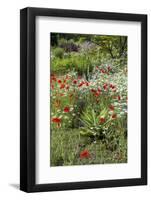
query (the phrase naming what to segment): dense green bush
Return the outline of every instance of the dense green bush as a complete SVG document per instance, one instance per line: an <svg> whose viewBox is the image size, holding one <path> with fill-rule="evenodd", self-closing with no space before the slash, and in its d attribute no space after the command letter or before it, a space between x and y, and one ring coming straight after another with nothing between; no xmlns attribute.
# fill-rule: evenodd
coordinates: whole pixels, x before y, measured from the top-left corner
<svg viewBox="0 0 151 200"><path fill-rule="evenodd" d="M90 54L78 53L72 53L65 55L64 56L61 60L59 57L53 57L51 61L51 69L53 73L59 73L63 74L69 71L70 70L74 69L79 73L77 74L81 75L85 74L87 77L89 72L92 72L93 68L100 63L100 58L97 58L97 57Z"/></svg>
<svg viewBox="0 0 151 200"><path fill-rule="evenodd" d="M54 49L53 52L54 56L57 58L63 58L64 52L63 48L60 48L58 47Z"/></svg>
<svg viewBox="0 0 151 200"><path fill-rule="evenodd" d="M52 72L58 73L62 73L63 74L69 71L70 70L75 69L78 73L79 75L86 74L91 71L92 71L92 70L94 66L92 62L88 59L85 59L84 61L83 57L78 56L80 57L74 56L76 57L73 57L61 59L56 58L52 60Z"/></svg>

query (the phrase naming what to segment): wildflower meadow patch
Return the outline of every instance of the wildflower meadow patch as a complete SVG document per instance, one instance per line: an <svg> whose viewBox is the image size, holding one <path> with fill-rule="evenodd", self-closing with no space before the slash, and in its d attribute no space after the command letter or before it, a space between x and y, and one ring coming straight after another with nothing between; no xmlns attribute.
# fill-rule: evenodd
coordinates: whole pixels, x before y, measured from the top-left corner
<svg viewBox="0 0 151 200"><path fill-rule="evenodd" d="M94 35L74 34L52 33L50 35L51 44L50 61L50 146L50 166L59 166L82 165L94 164L125 163L127 162L127 140L128 136L127 131L127 103L128 99L127 92L127 36L112 36Z"/></svg>

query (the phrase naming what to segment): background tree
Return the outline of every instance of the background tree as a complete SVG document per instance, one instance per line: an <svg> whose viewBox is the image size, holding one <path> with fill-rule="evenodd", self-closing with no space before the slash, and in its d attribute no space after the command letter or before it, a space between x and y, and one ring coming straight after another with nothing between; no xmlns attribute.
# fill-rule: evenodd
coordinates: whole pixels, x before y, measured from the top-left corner
<svg viewBox="0 0 151 200"><path fill-rule="evenodd" d="M104 36L94 35L96 36L92 37L92 42L98 45L99 46L101 51L103 52L103 51L107 53L114 59L114 58L118 58L127 57L127 36Z"/></svg>

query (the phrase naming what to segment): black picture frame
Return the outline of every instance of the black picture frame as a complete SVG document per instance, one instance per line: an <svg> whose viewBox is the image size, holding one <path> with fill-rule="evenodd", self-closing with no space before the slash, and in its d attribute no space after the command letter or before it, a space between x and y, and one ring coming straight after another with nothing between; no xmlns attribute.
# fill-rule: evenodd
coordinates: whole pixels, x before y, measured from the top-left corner
<svg viewBox="0 0 151 200"><path fill-rule="evenodd" d="M49 191L81 189L99 188L143 185L147 185L147 15L139 14L114 13L108 12L100 12L77 10L52 9L44 8L35 8L30 7L21 9L20 14L20 190L27 192L40 192ZM36 144L35 141L36 134L35 123L35 113L36 109L35 104L36 100L35 89L36 76L35 74L36 70L35 59L35 20L37 16L46 16L63 17L74 18L95 19L124 21L137 22L141 22L141 91L141 156L141 178L137 178L112 180L106 180L78 182L63 183L41 184L36 184L35 179L36 166L35 159L36 150L35 149Z"/></svg>

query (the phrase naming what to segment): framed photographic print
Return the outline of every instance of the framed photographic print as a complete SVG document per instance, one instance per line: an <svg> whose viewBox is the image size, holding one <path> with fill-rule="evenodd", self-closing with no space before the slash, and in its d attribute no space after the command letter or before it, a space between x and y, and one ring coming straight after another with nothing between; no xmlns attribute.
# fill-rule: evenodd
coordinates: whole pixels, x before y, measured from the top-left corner
<svg viewBox="0 0 151 200"><path fill-rule="evenodd" d="M143 185L147 185L147 16L142 14L132 14L86 11L39 8L26 8L21 10L20 15L20 134L20 189L27 192L98 188Z"/></svg>

